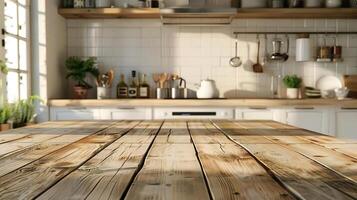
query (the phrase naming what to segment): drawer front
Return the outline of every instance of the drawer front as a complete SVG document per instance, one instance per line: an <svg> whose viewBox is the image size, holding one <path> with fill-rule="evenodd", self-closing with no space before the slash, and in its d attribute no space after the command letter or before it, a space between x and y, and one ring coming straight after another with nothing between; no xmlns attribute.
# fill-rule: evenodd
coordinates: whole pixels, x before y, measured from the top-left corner
<svg viewBox="0 0 357 200"><path fill-rule="evenodd" d="M111 119L114 120L150 120L152 119L151 114L151 110L145 109L121 109L119 110L111 111Z"/></svg>
<svg viewBox="0 0 357 200"><path fill-rule="evenodd" d="M96 120L100 119L100 117L97 109L92 109L83 107L79 108L59 108L51 109L51 120L56 120L60 121L67 120Z"/></svg>

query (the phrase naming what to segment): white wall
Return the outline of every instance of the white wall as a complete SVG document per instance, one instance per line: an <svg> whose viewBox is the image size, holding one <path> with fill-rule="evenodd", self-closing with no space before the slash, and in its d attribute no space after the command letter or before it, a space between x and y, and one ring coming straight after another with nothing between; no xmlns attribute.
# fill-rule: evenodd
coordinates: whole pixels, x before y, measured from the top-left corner
<svg viewBox="0 0 357 200"><path fill-rule="evenodd" d="M348 74L357 74L357 35L342 35L338 37L338 44L343 45L343 56L345 61L337 64L333 63L324 64L312 62L298 63L294 61L295 47L295 35L291 39L290 58L288 62L281 64L267 64L264 74L253 74L251 65L256 61L257 46L256 41L256 35L239 35L239 55L244 61L244 66L236 69L229 66L229 58L234 55L234 38L233 31L344 31L357 31L357 20L338 20L288 19L280 20L262 19L234 20L233 24L229 26L194 27L162 26L159 20L128 20L116 19L114 20L68 20L68 56L97 56L105 69L114 68L116 72L116 83L120 73L130 74L130 70L137 70L141 72L150 74L156 72L172 72L180 74L187 80L191 89L195 89L194 84L199 83L201 79L212 78L216 81L222 97L271 97L271 76L279 74L297 74L303 77L306 85L313 86L321 76L331 74L337 75ZM323 37L323 35L313 36L314 46L318 45L316 37ZM264 50L264 36L261 36ZM332 38L327 43L332 44ZM268 36L271 38L276 36Z"/></svg>
<svg viewBox="0 0 357 200"><path fill-rule="evenodd" d="M48 99L53 98L60 98L65 96L65 90L67 83L64 77L64 62L66 58L66 22L64 18L57 14L57 9L61 1L60 0L52 1L39 0L31 2L31 22L32 56L32 90L33 94L38 95L45 101L43 105L39 105L37 111L38 115L37 122L48 121L48 108L46 105Z"/></svg>

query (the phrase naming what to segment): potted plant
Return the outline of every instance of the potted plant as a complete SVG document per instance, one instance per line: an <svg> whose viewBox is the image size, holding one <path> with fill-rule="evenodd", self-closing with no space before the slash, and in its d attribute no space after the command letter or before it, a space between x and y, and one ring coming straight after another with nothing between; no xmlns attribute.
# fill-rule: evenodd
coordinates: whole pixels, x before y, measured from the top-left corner
<svg viewBox="0 0 357 200"><path fill-rule="evenodd" d="M32 96L25 100L20 100L14 104L13 109L13 124L14 128L17 128L27 126L34 124L34 120L36 116L35 111L35 100L42 100L37 96Z"/></svg>
<svg viewBox="0 0 357 200"><path fill-rule="evenodd" d="M0 131L5 131L11 129L11 124L8 123L9 119L13 116L11 116L12 112L12 107L11 109L10 105L6 104L0 109Z"/></svg>
<svg viewBox="0 0 357 200"><path fill-rule="evenodd" d="M75 98L79 99L83 99L87 97L87 91L93 87L90 84L85 81L85 79L88 73L95 77L95 78L99 75L99 71L95 66L95 62L93 58L91 58L84 60L78 57L69 57L66 61L66 67L68 72L66 78L70 78L76 82L76 84L73 88Z"/></svg>
<svg viewBox="0 0 357 200"><path fill-rule="evenodd" d="M4 100L5 99L3 95L4 95L5 88L4 87L5 84L4 83L3 78L6 78L2 75L6 75L8 73L8 69L6 63L2 60L0 60L0 92L1 90L0 95L0 104L3 104Z"/></svg>
<svg viewBox="0 0 357 200"><path fill-rule="evenodd" d="M298 98L299 94L299 89L301 85L302 81L302 79L296 75L288 75L284 77L283 82L284 84L287 88L287 98L291 99L295 99Z"/></svg>

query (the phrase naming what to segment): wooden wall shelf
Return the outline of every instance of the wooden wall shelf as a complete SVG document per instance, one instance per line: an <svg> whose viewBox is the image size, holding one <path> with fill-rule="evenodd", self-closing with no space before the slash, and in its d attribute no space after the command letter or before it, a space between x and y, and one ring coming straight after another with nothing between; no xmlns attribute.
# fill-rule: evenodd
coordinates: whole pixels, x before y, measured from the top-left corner
<svg viewBox="0 0 357 200"><path fill-rule="evenodd" d="M311 18L334 19L357 19L357 8L284 8L280 9L264 8L258 9L237 9L237 13L236 18L304 18ZM69 8L65 9L61 8L57 10L59 14L66 18L73 19L81 19L79 18L87 19L99 19L122 18L160 18L160 10L153 8L126 8L102 8L90 9L82 8L84 9Z"/></svg>

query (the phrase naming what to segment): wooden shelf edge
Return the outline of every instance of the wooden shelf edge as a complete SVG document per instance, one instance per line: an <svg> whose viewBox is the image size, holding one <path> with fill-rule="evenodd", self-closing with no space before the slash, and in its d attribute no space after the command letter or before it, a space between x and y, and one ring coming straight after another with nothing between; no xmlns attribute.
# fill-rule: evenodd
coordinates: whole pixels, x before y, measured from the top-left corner
<svg viewBox="0 0 357 200"><path fill-rule="evenodd" d="M317 18L324 19L357 19L357 8L276 8L278 9L270 8L249 8L246 9L238 8L236 18L272 18L270 19L278 18L282 19L291 18ZM94 9L82 8L79 9L75 8L59 8L58 13L62 16L69 19L94 19L127 18L160 18L160 10L156 8L92 8Z"/></svg>

